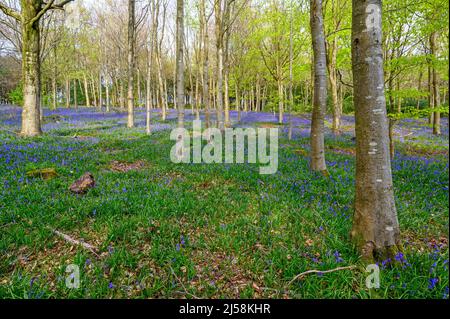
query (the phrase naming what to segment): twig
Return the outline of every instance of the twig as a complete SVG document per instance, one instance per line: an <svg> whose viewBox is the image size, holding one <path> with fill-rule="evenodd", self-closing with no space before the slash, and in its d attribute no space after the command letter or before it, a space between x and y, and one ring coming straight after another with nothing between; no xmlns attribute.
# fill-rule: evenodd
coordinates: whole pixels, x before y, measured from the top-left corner
<svg viewBox="0 0 450 319"><path fill-rule="evenodd" d="M90 244L73 238L68 235L61 232L48 226L43 226L47 229L56 235L62 238L68 242L72 244L80 246L88 250L92 253L98 258L101 258L99 254L97 253L98 249ZM31 226L33 223L33 221L27 218L23 217L21 219Z"/></svg>
<svg viewBox="0 0 450 319"><path fill-rule="evenodd" d="M89 244L82 241L77 240L57 230L53 229L49 227L45 227L48 229L71 244L78 245L88 250L94 254L95 256L100 257L96 251L96 248L93 246Z"/></svg>
<svg viewBox="0 0 450 319"><path fill-rule="evenodd" d="M15 224L15 222L11 222L6 224L0 225L0 229L2 229L10 226L14 224Z"/></svg>
<svg viewBox="0 0 450 319"><path fill-rule="evenodd" d="M355 265L344 267L340 267L333 269L324 271L318 270L311 270L298 274L286 285L289 286L295 281L300 278L312 273L320 273L322 274L329 273L342 270L351 270L357 267Z"/></svg>
<svg viewBox="0 0 450 319"><path fill-rule="evenodd" d="M171 266L169 266L173 275L174 275L177 280L181 285L184 290L184 293L188 295L189 295L195 299L200 299L200 298L188 292L186 288L182 282L178 277Z"/></svg>

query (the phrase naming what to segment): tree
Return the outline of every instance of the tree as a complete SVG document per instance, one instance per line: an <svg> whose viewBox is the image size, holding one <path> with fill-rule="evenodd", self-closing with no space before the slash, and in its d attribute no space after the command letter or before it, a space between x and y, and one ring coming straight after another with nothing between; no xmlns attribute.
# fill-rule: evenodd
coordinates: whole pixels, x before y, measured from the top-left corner
<svg viewBox="0 0 450 319"><path fill-rule="evenodd" d="M395 204L394 197L389 148L388 123L384 83L381 19L381 0L371 0L366 2L353 0L352 25L352 60L356 129L356 176L355 211L351 236L365 259L382 258L392 255L400 245L400 233Z"/></svg>
<svg viewBox="0 0 450 319"><path fill-rule="evenodd" d="M206 127L210 127L210 107L209 84L209 34L208 25L209 17L206 13L205 0L200 0L199 9L200 23L200 27L202 35L201 40L203 48L202 61L202 98L204 106Z"/></svg>
<svg viewBox="0 0 450 319"><path fill-rule="evenodd" d="M128 110L128 114L127 127L130 128L134 127L134 74L136 66L135 55L135 0L128 0L128 97L127 95L128 101L127 106Z"/></svg>
<svg viewBox="0 0 450 319"><path fill-rule="evenodd" d="M22 121L21 136L34 136L42 134L41 125L40 94L41 96L41 72L40 68L41 64L40 56L41 52L40 41L40 30L39 23L44 14L50 10L61 9L67 4L74 0L65 0L57 3L53 0L46 2L39 0L21 0L21 13L0 3L0 10L5 14L19 21L21 25L22 41L22 70L23 92L24 101L23 102Z"/></svg>
<svg viewBox="0 0 450 319"><path fill-rule="evenodd" d="M183 129L184 125L184 109L185 103L184 80L184 16L184 0L177 0L176 32L176 95L178 111L178 127Z"/></svg>
<svg viewBox="0 0 450 319"><path fill-rule="evenodd" d="M324 130L324 118L326 110L327 92L326 56L324 31L323 27L322 6L322 0L311 0L310 5L310 19L312 39L312 43L314 54L314 93L313 108L311 128L311 170L318 171L327 174L327 169L325 159Z"/></svg>

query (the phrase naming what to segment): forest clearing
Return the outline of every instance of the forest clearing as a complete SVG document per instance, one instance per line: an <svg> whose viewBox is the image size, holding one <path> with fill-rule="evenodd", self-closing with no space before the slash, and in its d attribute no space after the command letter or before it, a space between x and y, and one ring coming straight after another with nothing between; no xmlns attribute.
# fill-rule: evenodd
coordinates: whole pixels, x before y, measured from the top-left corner
<svg viewBox="0 0 450 319"><path fill-rule="evenodd" d="M0 299L99 298L142 299L449 299L448 245L449 227L448 1L270 0L154 0L88 1L0 0ZM276 161L275 169L260 170ZM231 132L231 145L223 141ZM205 130L198 134L195 123Z"/></svg>

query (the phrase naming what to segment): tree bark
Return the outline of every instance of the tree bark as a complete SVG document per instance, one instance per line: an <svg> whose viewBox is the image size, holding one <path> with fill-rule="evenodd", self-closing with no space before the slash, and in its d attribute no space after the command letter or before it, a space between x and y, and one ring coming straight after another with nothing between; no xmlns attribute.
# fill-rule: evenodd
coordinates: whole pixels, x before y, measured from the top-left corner
<svg viewBox="0 0 450 319"><path fill-rule="evenodd" d="M214 7L215 14L216 40L216 45L217 79L217 94L216 98L217 108L217 120L219 129L224 129L223 110L223 83L224 63L223 30L223 20L222 0L215 0Z"/></svg>
<svg viewBox="0 0 450 319"><path fill-rule="evenodd" d="M65 84L65 90L66 104L66 108L70 108L71 97L70 84L70 80L68 79L66 79Z"/></svg>
<svg viewBox="0 0 450 319"><path fill-rule="evenodd" d="M353 0L352 25L352 62L356 127L356 176L355 209L351 236L365 259L383 259L387 256L392 257L400 245L400 233L395 204L394 197L389 149L388 124L384 86L384 81L381 20L381 0L373 0L365 1Z"/></svg>
<svg viewBox="0 0 450 319"><path fill-rule="evenodd" d="M324 117L326 109L327 91L326 58L322 11L322 0L311 0L311 11L310 18L312 38L312 42L314 54L314 93L313 108L311 128L311 169L326 174L327 170L325 159L324 132Z"/></svg>
<svg viewBox="0 0 450 319"><path fill-rule="evenodd" d="M434 65L434 61L432 61L432 83L433 101L433 105L435 109L439 108L440 101L439 100L440 96L438 87L437 78L437 74L436 69ZM433 113L433 135L441 135L440 118L440 113L441 112L437 111ZM436 56L436 41L437 33L433 32L430 37L430 48L432 57L435 58Z"/></svg>
<svg viewBox="0 0 450 319"><path fill-rule="evenodd" d="M177 77L176 78L176 93L178 112L178 128L184 128L185 103L184 80L184 0L177 0L177 6L176 29L176 73Z"/></svg>
<svg viewBox="0 0 450 319"><path fill-rule="evenodd" d="M73 89L74 103L75 109L78 109L78 104L77 87L77 79L74 79L73 85Z"/></svg>
<svg viewBox="0 0 450 319"><path fill-rule="evenodd" d="M135 61L135 0L128 0L128 92L127 96L128 100L128 108L127 127L130 128L134 127L134 83Z"/></svg>
<svg viewBox="0 0 450 319"><path fill-rule="evenodd" d="M91 106L89 95L89 90L88 83L86 75L84 75L84 84L86 100L86 106L89 107Z"/></svg>
<svg viewBox="0 0 450 319"><path fill-rule="evenodd" d="M23 99L22 124L21 135L26 136L34 136L42 134L40 116L40 83L41 79L40 70L40 37L39 20L31 22L38 13L40 8L35 1L27 0L21 0L22 14L22 70L23 92Z"/></svg>
<svg viewBox="0 0 450 319"><path fill-rule="evenodd" d="M202 70L203 74L202 79L202 98L204 106L205 118L205 124L207 128L211 126L210 113L210 106L209 79L209 45L208 22L206 16L205 0L200 0L200 21L202 33L203 41Z"/></svg>

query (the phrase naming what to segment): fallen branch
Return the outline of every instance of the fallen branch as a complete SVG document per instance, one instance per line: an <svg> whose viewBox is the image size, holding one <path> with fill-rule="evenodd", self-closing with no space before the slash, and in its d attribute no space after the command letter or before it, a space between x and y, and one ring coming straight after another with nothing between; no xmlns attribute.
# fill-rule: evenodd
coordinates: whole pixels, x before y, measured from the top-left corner
<svg viewBox="0 0 450 319"><path fill-rule="evenodd" d="M194 298L195 299L200 299L200 298L188 292L186 288L182 282L178 277L174 271L172 267L169 266L173 275L174 275L177 280L181 285L184 290L184 292L185 294L190 296Z"/></svg>
<svg viewBox="0 0 450 319"><path fill-rule="evenodd" d="M6 224L0 225L0 229L2 229L10 226L14 224L15 224L15 222L11 222Z"/></svg>
<svg viewBox="0 0 450 319"><path fill-rule="evenodd" d="M351 270L356 268L354 265L345 267L340 267L333 269L324 271L318 270L311 270L298 274L286 285L289 286L295 281L300 278L304 277L304 276L309 274L316 273L324 274L338 271L345 270Z"/></svg>
<svg viewBox="0 0 450 319"><path fill-rule="evenodd" d="M73 238L68 235L61 232L48 226L43 226L47 229L56 235L60 237L66 241L74 245L77 245L82 247L94 254L96 257L100 258L100 255L97 253L98 249L90 244ZM31 226L33 225L33 221L27 218L23 217L21 219Z"/></svg>
<svg viewBox="0 0 450 319"><path fill-rule="evenodd" d="M47 227L47 229L48 229L58 236L62 238L68 242L72 244L80 246L88 250L93 253L96 257L100 257L98 253L97 254L97 249L93 246L85 242L77 240L57 230Z"/></svg>

